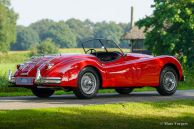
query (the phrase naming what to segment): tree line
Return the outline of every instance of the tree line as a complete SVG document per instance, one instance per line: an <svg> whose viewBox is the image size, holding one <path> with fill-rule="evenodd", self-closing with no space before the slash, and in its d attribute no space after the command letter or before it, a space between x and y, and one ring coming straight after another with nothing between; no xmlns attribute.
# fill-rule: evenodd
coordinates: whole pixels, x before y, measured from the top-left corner
<svg viewBox="0 0 194 129"><path fill-rule="evenodd" d="M124 33L124 32L128 30L129 26L128 24L122 23L116 24L118 23L112 22L102 22L94 23L89 20L82 21L77 19L72 18L66 21L62 21L56 22L52 20L48 19L44 19L36 22L26 27L21 25L16 27L16 41L15 43L11 45L11 50L27 50L34 46L35 45L43 42L48 39L52 40L53 43L57 46L61 48L70 48L81 47L80 42L83 41L93 38L105 38L112 39L118 43L121 37ZM123 46L122 43L121 46Z"/></svg>
<svg viewBox="0 0 194 129"><path fill-rule="evenodd" d="M129 30L129 24L124 23L106 22L101 22L95 23L89 20L82 21L74 18L64 21L55 22L55 21L48 19L44 19L31 24L29 26L15 25L19 15L15 13L10 4L10 0L1 0L0 3L0 52L6 52L10 50L28 50L44 42L48 41L56 46L60 48L68 48L81 47L80 42L93 38L101 38L112 39L116 42L119 43L120 38L125 32ZM128 45L125 43L119 44L124 47Z"/></svg>

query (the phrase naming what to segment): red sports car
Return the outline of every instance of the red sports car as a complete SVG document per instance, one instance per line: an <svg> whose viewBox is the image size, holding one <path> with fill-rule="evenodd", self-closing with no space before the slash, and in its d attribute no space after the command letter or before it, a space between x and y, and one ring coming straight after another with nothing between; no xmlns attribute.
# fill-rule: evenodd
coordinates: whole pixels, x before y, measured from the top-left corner
<svg viewBox="0 0 194 129"><path fill-rule="evenodd" d="M86 54L64 54L47 56L43 56L34 58L30 61L23 64L17 65L17 70L13 76L11 70L9 73L9 81L17 87L23 87L31 89L34 95L38 97L49 97L53 94L55 90L60 88L66 91L73 91L75 95L79 98L91 98L95 96L99 89L105 89L110 88L115 89L117 93L124 94L129 94L135 88L139 88L147 86L155 87L160 95L171 95L175 93L177 86L178 81L182 81L184 79L182 70L181 65L177 59L171 56L158 56L156 57L148 55L133 53L125 53L120 49L116 43L110 40L100 39L94 39L82 43L83 49Z"/></svg>

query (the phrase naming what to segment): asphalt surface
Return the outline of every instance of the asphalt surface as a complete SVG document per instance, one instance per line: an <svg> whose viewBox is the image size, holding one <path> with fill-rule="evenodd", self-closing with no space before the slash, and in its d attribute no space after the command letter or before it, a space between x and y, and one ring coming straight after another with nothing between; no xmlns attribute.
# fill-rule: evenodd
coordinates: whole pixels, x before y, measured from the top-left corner
<svg viewBox="0 0 194 129"><path fill-rule="evenodd" d="M185 90L181 91L177 91L173 96L161 96L156 92L155 91L149 92L132 92L131 94L127 95L120 95L115 93L109 94L98 94L95 98L87 100L82 100L78 99L73 95L55 95L49 98L45 99L41 99L34 96L20 97L0 97L0 110L7 110L28 109L39 108L58 107L78 106L83 105L102 104L116 103L127 102L135 102L154 101L163 101L170 100L168 101L175 100L186 99L190 99L194 100L194 90Z"/></svg>

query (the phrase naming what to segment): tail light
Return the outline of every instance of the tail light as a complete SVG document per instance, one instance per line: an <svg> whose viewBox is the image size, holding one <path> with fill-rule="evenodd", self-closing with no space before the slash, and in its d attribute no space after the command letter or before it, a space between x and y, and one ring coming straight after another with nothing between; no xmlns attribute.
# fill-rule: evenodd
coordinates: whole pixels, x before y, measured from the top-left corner
<svg viewBox="0 0 194 129"><path fill-rule="evenodd" d="M19 64L16 66L18 70L23 68L24 66L24 64Z"/></svg>
<svg viewBox="0 0 194 129"><path fill-rule="evenodd" d="M46 66L47 71L48 70L50 69L55 65L53 64L49 64L49 62Z"/></svg>

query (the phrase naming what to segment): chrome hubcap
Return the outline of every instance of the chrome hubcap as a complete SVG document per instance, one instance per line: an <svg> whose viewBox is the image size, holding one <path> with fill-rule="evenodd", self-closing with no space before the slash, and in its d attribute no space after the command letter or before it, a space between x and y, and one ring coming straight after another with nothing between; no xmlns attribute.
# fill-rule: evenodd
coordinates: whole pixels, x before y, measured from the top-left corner
<svg viewBox="0 0 194 129"><path fill-rule="evenodd" d="M94 93L94 92L96 88L96 80L95 76L91 73L86 73L82 76L81 81L81 87L84 93L86 94L90 94Z"/></svg>
<svg viewBox="0 0 194 129"><path fill-rule="evenodd" d="M177 84L176 78L173 72L166 72L164 75L163 83L166 90L169 91L173 90L176 86Z"/></svg>

